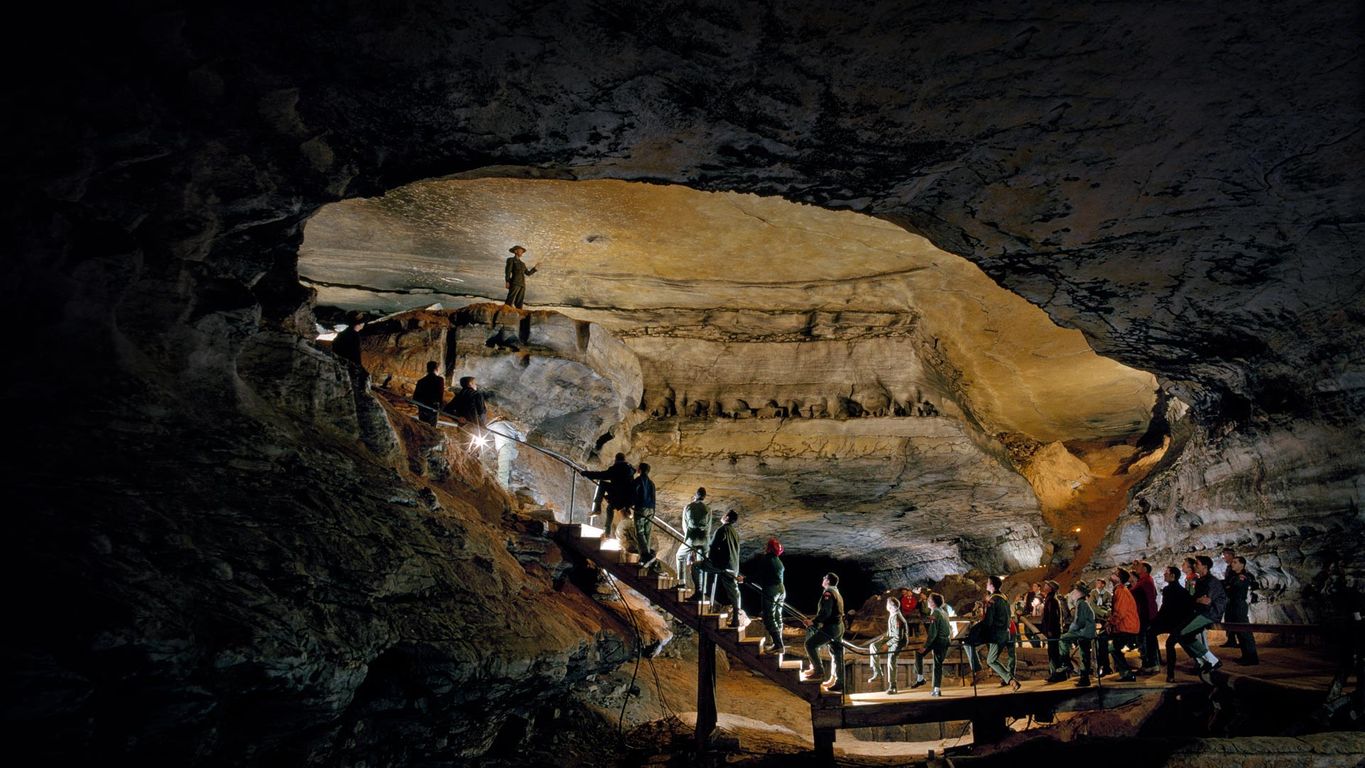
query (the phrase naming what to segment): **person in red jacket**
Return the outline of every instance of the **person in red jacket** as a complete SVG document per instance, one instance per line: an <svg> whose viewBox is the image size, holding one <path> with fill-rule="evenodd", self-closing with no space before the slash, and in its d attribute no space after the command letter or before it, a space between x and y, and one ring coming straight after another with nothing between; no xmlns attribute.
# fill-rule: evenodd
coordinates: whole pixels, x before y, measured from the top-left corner
<svg viewBox="0 0 1365 768"><path fill-rule="evenodd" d="M1158 671L1160 663L1160 654L1152 624L1158 612L1157 594L1158 590L1153 578L1151 565L1140 559L1134 559L1132 569L1133 585L1131 592L1137 604L1140 626L1138 645L1141 658L1142 674L1152 674Z"/></svg>
<svg viewBox="0 0 1365 768"><path fill-rule="evenodd" d="M1134 671L1128 664L1123 652L1125 646L1135 642L1140 630L1140 624L1137 603L1127 586L1130 576L1126 569L1120 567L1111 573L1110 580L1112 587L1112 607L1106 626L1111 652L1113 670L1120 673L1119 681L1133 681L1137 679Z"/></svg>

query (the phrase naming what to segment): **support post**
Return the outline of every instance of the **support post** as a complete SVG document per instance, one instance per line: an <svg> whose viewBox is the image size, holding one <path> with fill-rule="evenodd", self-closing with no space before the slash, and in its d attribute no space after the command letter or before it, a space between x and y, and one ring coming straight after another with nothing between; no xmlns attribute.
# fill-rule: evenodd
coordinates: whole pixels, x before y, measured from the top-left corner
<svg viewBox="0 0 1365 768"><path fill-rule="evenodd" d="M1004 715L999 713L981 713L971 719L974 744L990 744L1000 740L1010 733L1006 723Z"/></svg>
<svg viewBox="0 0 1365 768"><path fill-rule="evenodd" d="M698 631L698 664L697 709L695 733L695 746L698 754L705 752L710 738L717 724L716 677L716 648L714 640L703 631Z"/></svg>
<svg viewBox="0 0 1365 768"><path fill-rule="evenodd" d="M836 730L832 728L825 728L815 727L813 731L815 757L820 765L833 765L834 757L834 746L836 734Z"/></svg>
<svg viewBox="0 0 1365 768"><path fill-rule="evenodd" d="M576 481L578 474L571 466L570 469L571 484L568 511L568 522L571 526L573 523L575 500L576 486Z"/></svg>

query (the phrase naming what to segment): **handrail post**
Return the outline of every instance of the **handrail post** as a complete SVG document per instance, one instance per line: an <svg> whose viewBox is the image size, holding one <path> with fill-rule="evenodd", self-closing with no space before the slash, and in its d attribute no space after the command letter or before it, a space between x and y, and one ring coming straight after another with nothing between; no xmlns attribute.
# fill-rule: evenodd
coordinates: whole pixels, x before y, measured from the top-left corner
<svg viewBox="0 0 1365 768"><path fill-rule="evenodd" d="M571 466L569 469L571 481L568 515L568 522L571 526L573 523L577 473Z"/></svg>

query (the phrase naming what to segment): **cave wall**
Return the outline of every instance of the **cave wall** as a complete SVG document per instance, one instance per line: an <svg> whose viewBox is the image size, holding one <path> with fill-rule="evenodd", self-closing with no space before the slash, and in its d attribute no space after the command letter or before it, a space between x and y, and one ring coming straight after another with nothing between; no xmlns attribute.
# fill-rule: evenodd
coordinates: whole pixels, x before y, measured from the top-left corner
<svg viewBox="0 0 1365 768"><path fill-rule="evenodd" d="M629 3L356 4L331 8L158 3L43 9L6 56L4 301L23 329L11 335L3 397L26 450L7 470L18 511L9 584L25 584L14 618L32 631L6 638L6 665L31 695L4 704L29 741L67 756L87 748L196 762L316 761L424 743L445 757L479 751L490 720L442 734L398 694L379 687L372 701L397 701L361 741L339 736L345 702L383 647L438 649L418 666L428 687L475 679L427 702L477 718L504 707L528 681L557 679L520 650L494 662L483 643L425 643L432 590L460 603L480 588L446 564L453 545L423 545L438 514L382 469L385 459L321 431L344 428L343 397L271 399L236 371L267 336L311 328L295 267L301 224L320 204L456 171L654 180L761 193L875 214L924 234L1085 334L1099 351L1160 376L1187 401L1208 439L1154 490L1192 491L1148 521L1175 538L1180 510L1207 518L1264 474L1276 491L1265 504L1235 505L1251 523L1228 536L1249 545L1263 513L1279 509L1306 520L1359 519L1358 426L1362 407L1360 225L1360 8L1304 1L1232 8L1224 3L906 7L890 3L834 12L816 5L659 7ZM344 380L311 352L282 343L286 355L258 377L313 387L281 372ZM552 644L573 675L589 673L581 645L592 632L567 625ZM553 622L571 614L544 595L522 605ZM519 595L517 571L499 555L500 590ZM493 637L519 633L501 614L481 613ZM1289 436L1307 446L1289 463L1270 456ZM357 494L322 494L340 482ZM415 662L383 655L398 670Z"/></svg>

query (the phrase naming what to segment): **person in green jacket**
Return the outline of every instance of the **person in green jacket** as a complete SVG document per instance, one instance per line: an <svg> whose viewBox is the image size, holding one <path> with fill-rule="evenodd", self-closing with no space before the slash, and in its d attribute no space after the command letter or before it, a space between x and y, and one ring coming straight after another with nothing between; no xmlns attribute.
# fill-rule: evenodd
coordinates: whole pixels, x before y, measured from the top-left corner
<svg viewBox="0 0 1365 768"><path fill-rule="evenodd" d="M1014 674L1016 666L1016 653L1010 630L1011 608L1009 601L1000 593L1002 583L999 576L989 576L987 584L988 595L984 611L981 634L988 644L987 664L1001 679L1001 687L1011 686L1017 691L1021 687ZM1001 663L1000 658L1002 651L1008 651L1008 667Z"/></svg>
<svg viewBox="0 0 1365 768"><path fill-rule="evenodd" d="M1067 631L1062 634L1059 643L1060 650L1064 658L1070 658L1072 646L1079 646L1081 659L1080 676L1076 683L1076 687L1086 687L1091 684L1090 675L1091 646L1096 636L1096 620L1095 615L1088 601L1089 585L1083 581L1077 581L1068 596L1073 603L1072 621Z"/></svg>
<svg viewBox="0 0 1365 768"><path fill-rule="evenodd" d="M739 541L735 526L739 513L730 509L723 519L722 525L716 530L709 548L707 558L693 565L693 582L699 584L704 582L699 574L707 574L708 578L715 579L717 597L730 607L728 626L735 629L740 626L740 603L738 591L739 563Z"/></svg>
<svg viewBox="0 0 1365 768"><path fill-rule="evenodd" d="M952 629L944 607L945 600L941 594L933 593L927 597L927 604L931 606L931 620L927 625L927 636L923 647L915 651L914 668L916 679L911 688L916 688L925 684L923 666L924 656L932 652L934 660L933 685L931 696L941 696L942 671L951 639Z"/></svg>
<svg viewBox="0 0 1365 768"><path fill-rule="evenodd" d="M783 606L785 599L784 566L780 558L784 548L776 538L770 538L767 543L765 549L748 581L760 588L762 603L762 620L768 636L767 645L759 652L764 655L780 655L786 652L782 631L783 623Z"/></svg>
<svg viewBox="0 0 1365 768"><path fill-rule="evenodd" d="M804 622L809 632L804 645L811 668L802 673L802 680L818 680L824 677L824 669L819 650L825 645L829 646L834 666L832 682L828 689L832 693L843 693L844 659L843 637L844 633L844 603L838 588L839 577L830 571L822 579L823 590L816 616L811 620Z"/></svg>

